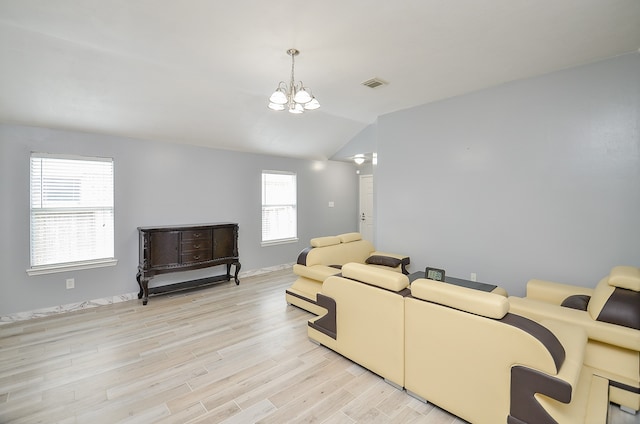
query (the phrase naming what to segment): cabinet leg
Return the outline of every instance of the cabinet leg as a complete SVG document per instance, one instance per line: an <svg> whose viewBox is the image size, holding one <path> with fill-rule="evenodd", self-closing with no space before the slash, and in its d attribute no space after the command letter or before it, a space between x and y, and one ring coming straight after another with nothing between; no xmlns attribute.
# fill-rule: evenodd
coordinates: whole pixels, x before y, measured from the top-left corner
<svg viewBox="0 0 640 424"><path fill-rule="evenodd" d="M138 272L136 276L136 280L139 285L138 299L141 299L143 294L143 287L141 283L141 272Z"/></svg>
<svg viewBox="0 0 640 424"><path fill-rule="evenodd" d="M148 301L149 292L148 289L148 284L149 280L147 279L141 279L142 284L142 288L141 291L143 294L142 298L143 302L143 305L147 305Z"/></svg>
<svg viewBox="0 0 640 424"><path fill-rule="evenodd" d="M234 263L235 267L235 271L234 278L236 285L239 285L240 280L239 282L238 276L241 266L240 262L239 261Z"/></svg>
<svg viewBox="0 0 640 424"><path fill-rule="evenodd" d="M139 271L136 276L136 279L139 285L140 289L138 295L138 299L143 299L143 305L146 305L148 301L148 285L149 279L143 277L142 273Z"/></svg>

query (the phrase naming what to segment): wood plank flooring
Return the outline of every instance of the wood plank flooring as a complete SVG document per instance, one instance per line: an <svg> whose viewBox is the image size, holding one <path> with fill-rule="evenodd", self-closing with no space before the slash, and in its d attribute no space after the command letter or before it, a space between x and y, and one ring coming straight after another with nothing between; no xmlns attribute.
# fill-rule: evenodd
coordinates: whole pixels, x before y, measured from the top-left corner
<svg viewBox="0 0 640 424"><path fill-rule="evenodd" d="M305 326L311 314L285 303L284 291L295 278L289 269L243 279L238 287L232 281L204 289L154 297L144 306L137 300L17 323L0 325L0 423L142 423L242 423L404 423L459 424L463 421L432 405L420 402L387 384L379 377L335 353L308 340ZM611 406L609 424L638 423L637 418Z"/></svg>

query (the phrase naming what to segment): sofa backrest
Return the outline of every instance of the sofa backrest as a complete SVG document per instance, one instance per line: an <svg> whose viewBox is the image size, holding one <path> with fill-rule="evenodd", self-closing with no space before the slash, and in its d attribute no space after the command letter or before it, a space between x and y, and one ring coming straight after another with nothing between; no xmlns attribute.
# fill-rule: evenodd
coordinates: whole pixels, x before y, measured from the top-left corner
<svg viewBox="0 0 640 424"><path fill-rule="evenodd" d="M347 233L341 235L315 238L311 240L311 247L306 249L301 252L298 258L298 264L309 266L318 265L343 265L350 262L364 263L365 261L375 249L371 242L362 239L360 233Z"/></svg>
<svg viewBox="0 0 640 424"><path fill-rule="evenodd" d="M640 268L629 266L615 266L610 272L608 281L609 285L637 292L640 292Z"/></svg>
<svg viewBox="0 0 640 424"><path fill-rule="evenodd" d="M463 311L490 318L499 319L503 318L507 313L509 309L509 303L506 297L487 292L475 290L471 290L467 288L437 281L424 279L417 279L413 284L411 290L412 296L418 298L454 308Z"/></svg>
<svg viewBox="0 0 640 424"><path fill-rule="evenodd" d="M326 236L324 237L320 237L311 239L310 243L311 247L322 247L336 245L340 244L341 242L340 238L336 236Z"/></svg>
<svg viewBox="0 0 640 424"><path fill-rule="evenodd" d="M640 330L640 268L625 266L617 266L612 269L609 275L601 280L595 288L587 307L587 311L594 320L623 326Z"/></svg>
<svg viewBox="0 0 640 424"><path fill-rule="evenodd" d="M399 292L405 289L409 286L409 280L407 276L403 274L369 266L361 263L347 263L342 268L341 272L343 277L361 282L387 290L395 292Z"/></svg>

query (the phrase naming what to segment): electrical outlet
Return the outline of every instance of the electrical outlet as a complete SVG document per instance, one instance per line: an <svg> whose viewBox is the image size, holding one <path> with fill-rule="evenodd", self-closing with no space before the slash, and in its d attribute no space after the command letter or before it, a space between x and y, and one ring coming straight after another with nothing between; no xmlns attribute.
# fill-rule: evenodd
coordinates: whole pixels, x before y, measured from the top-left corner
<svg viewBox="0 0 640 424"><path fill-rule="evenodd" d="M75 286L75 282L74 278L70 278L66 280L66 288L69 289L73 289Z"/></svg>
<svg viewBox="0 0 640 424"><path fill-rule="evenodd" d="M475 273L471 273L470 278L470 280L475 282L476 280L477 282L477 274Z"/></svg>

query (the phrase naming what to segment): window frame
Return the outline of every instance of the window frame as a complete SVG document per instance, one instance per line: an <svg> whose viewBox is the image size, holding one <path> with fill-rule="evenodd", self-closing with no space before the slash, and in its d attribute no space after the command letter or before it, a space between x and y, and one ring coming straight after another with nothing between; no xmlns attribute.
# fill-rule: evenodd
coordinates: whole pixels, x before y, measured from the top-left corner
<svg viewBox="0 0 640 424"><path fill-rule="evenodd" d="M297 173L288 171L264 170L261 173L261 198L262 196L261 205L261 246L268 246L298 242L298 196ZM293 231L293 235L276 239L264 240L265 206L279 206L293 206L294 212L293 212L295 220ZM295 199L293 204L275 204L271 205L265 202L265 189L266 191L265 178L266 175L284 175L293 176L295 185L294 190Z"/></svg>
<svg viewBox="0 0 640 424"><path fill-rule="evenodd" d="M77 155L55 154L36 152L31 152L29 160L29 267L26 271L29 276L40 275L61 272L114 266L119 262L115 258L115 166L113 158L108 158ZM113 191L110 206L96 206L90 207L80 206L50 207L42 207L42 209L49 209L51 214L61 213L56 211L69 212L75 210L79 212L86 211L110 210L113 221L111 225L111 229L112 233L110 242L113 244L110 256L64 262L50 263L38 265L32 264L34 244L33 238L34 228L33 220L35 215L33 198L34 188L41 193L41 188L34 184L32 169L34 159L41 159L76 160L87 162L107 162L111 163L111 185L110 189ZM66 178L61 176L60 181ZM71 177L68 181L74 181ZM36 182L36 184L41 184L41 182Z"/></svg>

